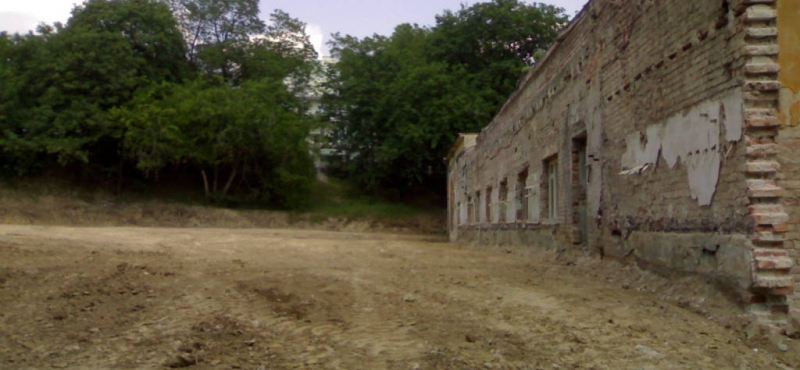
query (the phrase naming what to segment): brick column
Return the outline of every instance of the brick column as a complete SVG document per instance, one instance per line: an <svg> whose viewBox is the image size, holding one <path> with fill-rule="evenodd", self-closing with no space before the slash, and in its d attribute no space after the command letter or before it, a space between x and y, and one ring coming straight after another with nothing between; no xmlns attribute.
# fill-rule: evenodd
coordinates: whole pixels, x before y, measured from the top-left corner
<svg viewBox="0 0 800 370"><path fill-rule="evenodd" d="M793 265L784 236L789 229L788 223L789 219L782 200L784 190L777 183L780 168L777 139L780 125L778 110L780 83L778 77L780 66L777 59L779 51L778 41L776 0L733 0L731 8L738 18L737 26L742 27L744 39L741 51L745 126L745 137L747 149L746 182L749 205L748 210L751 217L753 228L750 234L753 247L753 278L751 303L754 309L762 308L779 318L789 310L787 296L793 295L793 279L791 273Z"/></svg>

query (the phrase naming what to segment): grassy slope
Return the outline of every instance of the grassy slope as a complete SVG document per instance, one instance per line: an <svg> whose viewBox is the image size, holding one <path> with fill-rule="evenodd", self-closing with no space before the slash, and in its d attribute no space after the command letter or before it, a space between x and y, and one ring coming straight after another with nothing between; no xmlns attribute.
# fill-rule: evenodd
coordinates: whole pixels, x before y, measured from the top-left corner
<svg viewBox="0 0 800 370"><path fill-rule="evenodd" d="M354 231L376 231L430 233L443 233L445 226L445 213L442 209L421 207L383 201L357 194L347 185L336 182L316 185L310 204L306 209L291 212L246 208L226 208L204 204L202 198L188 194L176 196L174 191L162 191L129 193L119 197L107 191L76 188L57 181L15 182L0 182L0 223L21 224L100 226L200 227L291 227Z"/></svg>

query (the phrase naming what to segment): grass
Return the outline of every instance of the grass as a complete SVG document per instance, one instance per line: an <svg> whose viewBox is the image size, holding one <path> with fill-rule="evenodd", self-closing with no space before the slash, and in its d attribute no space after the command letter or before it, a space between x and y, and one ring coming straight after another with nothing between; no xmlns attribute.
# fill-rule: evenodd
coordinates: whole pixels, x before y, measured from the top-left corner
<svg viewBox="0 0 800 370"><path fill-rule="evenodd" d="M57 176L44 177L21 180L0 178L0 204L5 199L24 201L34 204L45 197L50 203L35 206L44 221L53 215L68 217L59 213L65 208L85 208L92 212L114 212L115 208L102 208L108 205L123 207L135 205L142 209L156 208L158 212L167 212L163 209L197 206L209 209L208 215L214 215L213 209L224 209L244 212L251 215L264 211L284 214L290 224L322 224L333 219L337 222L365 221L371 225L408 228L424 232L437 232L444 228L445 210L435 199L411 198L409 202L390 201L364 194L362 190L342 180L332 179L328 182L316 182L313 186L309 201L307 206L293 211L274 211L257 204L209 204L200 193L188 187L154 187L144 190L131 185L120 196L102 186L81 186ZM181 216L168 214L160 218L173 223L178 222ZM410 195L419 193L409 189ZM19 205L19 209L24 209L25 205ZM92 220L98 217L85 217ZM65 221L59 218L56 222Z"/></svg>
<svg viewBox="0 0 800 370"><path fill-rule="evenodd" d="M313 197L310 205L300 212L308 215L311 222L321 222L328 218L345 219L349 220L366 219L378 221L399 221L408 220L422 213L429 213L433 211L441 211L402 203L391 202L358 193L354 188L343 182L332 179L327 183L317 183L313 191Z"/></svg>

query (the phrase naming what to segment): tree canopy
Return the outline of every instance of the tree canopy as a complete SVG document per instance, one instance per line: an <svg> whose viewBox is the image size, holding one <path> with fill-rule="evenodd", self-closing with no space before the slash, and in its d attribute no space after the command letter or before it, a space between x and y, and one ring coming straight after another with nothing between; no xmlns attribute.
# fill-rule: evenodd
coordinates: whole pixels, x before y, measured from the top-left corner
<svg viewBox="0 0 800 370"><path fill-rule="evenodd" d="M299 96L290 91L290 80L302 81L315 66L315 57L302 22L276 10L269 26L259 19L256 0L89 0L74 8L71 18L64 25L42 26L34 33L0 36L0 164L6 172L19 175L35 173L59 166L96 179L155 182L163 171L188 174L209 198L258 200L275 206L294 207L302 204L314 175L305 138L313 122Z"/></svg>
<svg viewBox="0 0 800 370"><path fill-rule="evenodd" d="M335 140L349 160L345 169L353 179L369 189L400 189L424 183L436 187L444 184L446 170L443 159L457 133L478 131L487 124L515 88L517 80L534 61L533 56L536 51L546 49L554 40L558 30L567 20L562 8L536 3L529 5L517 0L494 0L469 6L462 5L459 11L447 11L436 17L436 26L428 28L405 24L398 26L390 37L377 35L360 39L350 36L334 35L331 45L333 56L339 59L331 76L325 101L327 111L335 127Z"/></svg>
<svg viewBox="0 0 800 370"><path fill-rule="evenodd" d="M21 176L59 169L75 172L77 177L123 188L128 184L152 184L189 179L193 190L215 201L255 201L281 207L299 207L307 200L314 177L309 145L309 132L321 123L309 110L307 98L319 84L320 62L301 21L278 9L265 21L259 18L258 0L88 0L75 8L66 24L44 25L25 35L0 33L0 172ZM360 38L335 33L329 46L338 63L328 64L322 105L333 144L344 157L344 174L364 190L403 189L420 184L440 189L447 173L443 159L458 132L477 131L486 125L514 89L518 79L552 41L567 19L561 8L516 0L493 0L441 13L432 27L404 24L397 26L392 35Z"/></svg>

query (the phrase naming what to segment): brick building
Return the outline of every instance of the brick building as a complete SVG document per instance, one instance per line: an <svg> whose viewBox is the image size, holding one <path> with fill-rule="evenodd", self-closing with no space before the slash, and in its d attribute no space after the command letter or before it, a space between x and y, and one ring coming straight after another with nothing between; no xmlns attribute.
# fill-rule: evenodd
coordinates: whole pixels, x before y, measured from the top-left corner
<svg viewBox="0 0 800 370"><path fill-rule="evenodd" d="M584 245L607 257L631 260L648 267L704 275L758 309L778 314L800 309L800 297L793 288L800 275L800 171L800 105L800 0L594 0L564 29L544 59L520 81L519 86L494 119L478 134L460 135L449 157L449 231L453 241L541 247Z"/></svg>

